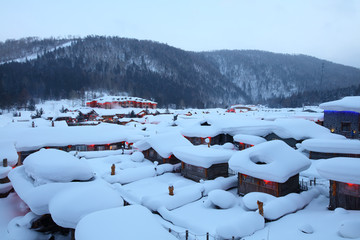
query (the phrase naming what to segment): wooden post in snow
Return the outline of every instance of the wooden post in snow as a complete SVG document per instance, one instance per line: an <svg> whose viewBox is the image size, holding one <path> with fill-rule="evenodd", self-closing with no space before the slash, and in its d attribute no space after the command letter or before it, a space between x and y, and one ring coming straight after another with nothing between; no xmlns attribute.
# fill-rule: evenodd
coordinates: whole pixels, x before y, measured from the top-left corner
<svg viewBox="0 0 360 240"><path fill-rule="evenodd" d="M263 207L263 202L262 202L258 200L257 203L259 211L259 214L262 216L264 216Z"/></svg>
<svg viewBox="0 0 360 240"><path fill-rule="evenodd" d="M32 122L32 128L36 127L35 126L35 124L33 120Z"/></svg>
<svg viewBox="0 0 360 240"><path fill-rule="evenodd" d="M7 158L4 158L3 161L3 167L7 167L8 166L8 162Z"/></svg>
<svg viewBox="0 0 360 240"><path fill-rule="evenodd" d="M52 121L51 124L52 127L54 127L54 121Z"/></svg>
<svg viewBox="0 0 360 240"><path fill-rule="evenodd" d="M172 196L174 195L174 186L173 185L169 185L168 190L169 188L169 195Z"/></svg>
<svg viewBox="0 0 360 240"><path fill-rule="evenodd" d="M115 175L115 164L112 164L111 169L111 175Z"/></svg>

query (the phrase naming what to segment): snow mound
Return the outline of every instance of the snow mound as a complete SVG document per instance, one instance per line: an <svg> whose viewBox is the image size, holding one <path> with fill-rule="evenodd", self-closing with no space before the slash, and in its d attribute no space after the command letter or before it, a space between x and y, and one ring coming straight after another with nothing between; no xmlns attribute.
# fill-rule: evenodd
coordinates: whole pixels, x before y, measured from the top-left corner
<svg viewBox="0 0 360 240"><path fill-rule="evenodd" d="M333 158L323 161L317 165L317 170L321 176L327 179L343 182L347 183L360 184L360 163L359 158L337 157L338 158Z"/></svg>
<svg viewBox="0 0 360 240"><path fill-rule="evenodd" d="M323 103L319 105L319 107L325 110L342 111L352 111L359 112L360 114L360 96L347 96L349 97L345 97L339 100L332 101Z"/></svg>
<svg viewBox="0 0 360 240"><path fill-rule="evenodd" d="M278 219L283 216L301 209L311 202L312 199L317 197L320 195L320 191L316 188L314 188L308 191L305 191L299 194L293 193L287 195L283 197L276 198L265 205L264 206L264 217L269 220L274 220Z"/></svg>
<svg viewBox="0 0 360 240"><path fill-rule="evenodd" d="M299 230L302 232L308 234L312 234L314 231L313 227L309 224L306 224L301 226L300 225Z"/></svg>
<svg viewBox="0 0 360 240"><path fill-rule="evenodd" d="M32 154L25 158L24 163L25 171L29 176L35 180L35 185L40 185L49 182L70 182L74 180L78 180L83 181L91 179L94 175L93 171L87 162L78 159L70 154L63 151L52 149L41 149L41 150Z"/></svg>
<svg viewBox="0 0 360 240"><path fill-rule="evenodd" d="M95 240L104 239L108 240L129 239L133 240L154 239L158 239L175 240L176 238L165 230L147 208L137 205L133 205L124 207L109 209L91 213L83 218L76 227L75 236L77 240Z"/></svg>
<svg viewBox="0 0 360 240"><path fill-rule="evenodd" d="M139 152L134 152L130 157L131 160L135 162L142 162L144 160L144 156L143 153Z"/></svg>
<svg viewBox="0 0 360 240"><path fill-rule="evenodd" d="M311 164L310 160L302 154L289 146L285 142L278 140L274 140L268 142L262 143L234 154L229 161L229 167L235 171L241 173L254 177L280 183L284 183L291 177L308 168Z"/></svg>
<svg viewBox="0 0 360 240"><path fill-rule="evenodd" d="M233 207L236 202L236 197L232 194L229 192L223 190L217 189L218 190L213 190L210 192L209 192L207 201L204 203L208 206L213 204L214 205L222 209L227 209Z"/></svg>
<svg viewBox="0 0 360 240"><path fill-rule="evenodd" d="M94 182L87 183L82 185L63 190L54 196L49 203L49 210L52 217L56 224L65 228L75 228L78 222L86 215L93 212L106 209L123 206L124 202L120 195L116 190L112 189L110 185L99 180Z"/></svg>
<svg viewBox="0 0 360 240"><path fill-rule="evenodd" d="M233 224L228 224L221 226L219 226L216 230L217 235L218 235L223 238L227 239L231 239L233 237L237 238L241 238L253 234L254 232L264 228L265 224L265 221L263 217L259 214L255 212L247 212L243 214L237 219L238 220L231 223Z"/></svg>
<svg viewBox="0 0 360 240"><path fill-rule="evenodd" d="M252 192L247 194L243 197L243 202L245 206L246 207L250 210L257 210L258 208L257 201L263 202L265 204L277 198L269 194L260 192Z"/></svg>
<svg viewBox="0 0 360 240"><path fill-rule="evenodd" d="M115 175L111 175L107 174L103 176L104 180L110 183L118 183L125 184L129 183L146 178L152 177L156 176L156 173L155 166L151 165L150 166L146 166L134 168L129 168L121 170L116 170Z"/></svg>
<svg viewBox="0 0 360 240"><path fill-rule="evenodd" d="M14 143L6 141L0 141L0 166L2 166L2 160L6 158L9 166L13 166L17 163L18 159L18 155L16 150L15 147Z"/></svg>
<svg viewBox="0 0 360 240"><path fill-rule="evenodd" d="M338 230L339 235L345 238L351 238L349 239L359 238L360 236L360 220L347 220L342 222L339 228L339 232Z"/></svg>

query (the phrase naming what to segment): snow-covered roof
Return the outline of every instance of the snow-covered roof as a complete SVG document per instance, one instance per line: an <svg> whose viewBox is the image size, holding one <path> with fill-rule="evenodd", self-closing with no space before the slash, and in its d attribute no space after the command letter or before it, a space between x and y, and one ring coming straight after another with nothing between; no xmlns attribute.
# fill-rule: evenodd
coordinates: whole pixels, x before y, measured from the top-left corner
<svg viewBox="0 0 360 240"><path fill-rule="evenodd" d="M25 158L24 162L25 172L31 177L40 185L49 182L70 182L74 180L89 180L94 176L93 171L86 161L80 160L72 155L66 152L60 150L52 149L41 149Z"/></svg>
<svg viewBox="0 0 360 240"><path fill-rule="evenodd" d="M90 213L106 209L123 206L124 203L118 191L114 189L107 183L101 180L97 180L84 184L70 187L61 191L52 198L49 204L49 210L52 218L57 225L66 228L75 228L79 221L85 216Z"/></svg>
<svg viewBox="0 0 360 240"><path fill-rule="evenodd" d="M320 104L319 107L325 110L340 111L352 111L360 113L360 96L347 96L349 97L344 97L343 99L327 102Z"/></svg>
<svg viewBox="0 0 360 240"><path fill-rule="evenodd" d="M79 145L86 144L84 145L97 144L106 144L120 142L124 141L133 142L143 139L144 132L134 128L126 127L114 124L108 124L102 123L96 126L83 126L63 127L35 128L17 129L19 130L12 129L8 130L6 129L2 129L5 134L15 141L15 146L18 151L27 151L36 150L45 147L75 145Z"/></svg>
<svg viewBox="0 0 360 240"><path fill-rule="evenodd" d="M94 240L105 239L109 240L128 239L134 240L153 239L158 239L175 240L176 238L164 228L162 226L148 209L140 205L133 205L129 206L109 209L91 213L83 218L76 227L75 236L77 240Z"/></svg>
<svg viewBox="0 0 360 240"><path fill-rule="evenodd" d="M16 152L15 146L13 142L5 141L0 141L0 165L2 165L2 161L6 158L9 166L13 166L17 163L18 159L17 150Z"/></svg>
<svg viewBox="0 0 360 240"><path fill-rule="evenodd" d="M278 140L274 140L272 141L266 142L236 153L232 156L229 162L229 167L235 171L258 178L271 181L282 183L286 182L289 178L306 169L310 166L310 160L299 152L290 147L282 141Z"/></svg>
<svg viewBox="0 0 360 240"><path fill-rule="evenodd" d="M338 158L334 158L328 159L323 161L317 165L317 170L321 176L327 179L333 180L346 183L360 184L360 159L358 158L336 157Z"/></svg>
<svg viewBox="0 0 360 240"><path fill-rule="evenodd" d="M259 144L267 141L263 138L258 136L243 134L238 134L233 137L234 141L243 143L253 145Z"/></svg>
<svg viewBox="0 0 360 240"><path fill-rule="evenodd" d="M221 129L217 127L211 126L205 126L197 125L193 125L193 126L185 128L186 129L181 130L181 134L182 134L187 137L200 137L204 138L209 137L214 137L220 134L221 134Z"/></svg>
<svg viewBox="0 0 360 240"><path fill-rule="evenodd" d="M167 158L173 154L173 151L175 147L184 146L192 146L192 144L185 138L180 134L177 132L171 132L169 133L155 134L145 139L142 142L134 144L134 147L140 149L141 151L149 149L151 146L162 158Z"/></svg>
<svg viewBox="0 0 360 240"><path fill-rule="evenodd" d="M228 162L230 158L236 151L220 148L222 147L214 147L208 148L210 147L203 145L199 146L188 146L178 147L174 148L173 152L176 157L183 162L193 165L208 168L215 164L226 163Z"/></svg>
<svg viewBox="0 0 360 240"><path fill-rule="evenodd" d="M347 139L343 138L345 139L309 139L302 142L301 147L309 151L327 153L332 153L353 154L360 154L360 140L352 139Z"/></svg>
<svg viewBox="0 0 360 240"><path fill-rule="evenodd" d="M74 119L78 117L79 113L77 112L73 112L67 111L69 112L64 113L66 112L62 113L60 112L56 113L56 114L53 119L54 121L60 118L74 118Z"/></svg>

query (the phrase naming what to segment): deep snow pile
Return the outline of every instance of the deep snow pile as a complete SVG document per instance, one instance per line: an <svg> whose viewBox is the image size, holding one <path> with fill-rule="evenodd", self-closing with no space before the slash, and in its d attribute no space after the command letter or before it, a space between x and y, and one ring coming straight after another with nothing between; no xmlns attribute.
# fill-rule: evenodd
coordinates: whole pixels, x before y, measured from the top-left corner
<svg viewBox="0 0 360 240"><path fill-rule="evenodd" d="M189 146L177 147L173 149L173 152L176 157L183 162L196 166L199 166L204 168L208 168L215 164L225 163L229 162L230 157L236 152L234 151L222 148L210 147L203 145L198 146Z"/></svg>
<svg viewBox="0 0 360 240"><path fill-rule="evenodd" d="M76 227L75 236L77 240L95 240L104 239L108 240L129 239L135 240L152 239L164 239L171 240L176 238L164 229L148 209L139 205L129 206L109 209L92 213L84 217Z"/></svg>
<svg viewBox="0 0 360 240"><path fill-rule="evenodd" d="M290 147L282 141L278 140L268 141L236 153L232 156L229 162L229 167L237 172L261 179L282 183L286 182L291 177L308 168L311 164L309 159L302 154Z"/></svg>
<svg viewBox="0 0 360 240"><path fill-rule="evenodd" d="M49 206L50 213L52 218L56 224L65 228L75 228L78 222L86 215L93 212L106 209L123 206L124 202L119 193L108 184L100 180L95 181L80 185L75 186L62 190L51 199Z"/></svg>
<svg viewBox="0 0 360 240"><path fill-rule="evenodd" d="M322 161L317 166L317 170L321 176L327 179L343 182L345 183L360 184L360 158L356 158L336 157L338 158L333 158Z"/></svg>
<svg viewBox="0 0 360 240"><path fill-rule="evenodd" d="M349 97L345 97L339 100L332 101L320 104L319 107L325 110L342 111L352 111L359 112L360 114L360 96L347 96Z"/></svg>
<svg viewBox="0 0 360 240"><path fill-rule="evenodd" d="M309 139L302 142L301 145L302 148L308 151L320 152L325 153L334 153L355 154L360 154L360 140L352 139Z"/></svg>
<svg viewBox="0 0 360 240"><path fill-rule="evenodd" d="M25 173L34 180L34 185L39 185L50 182L70 182L74 180L78 180L83 181L91 179L94 175L92 170L86 161L76 158L70 154L66 152L60 150L52 149L41 149L41 150L32 154L25 158L24 163Z"/></svg>

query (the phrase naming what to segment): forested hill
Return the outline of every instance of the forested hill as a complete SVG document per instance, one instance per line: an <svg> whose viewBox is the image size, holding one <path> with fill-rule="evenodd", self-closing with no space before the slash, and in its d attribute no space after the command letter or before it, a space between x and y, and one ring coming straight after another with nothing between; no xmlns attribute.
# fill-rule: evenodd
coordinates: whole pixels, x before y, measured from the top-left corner
<svg viewBox="0 0 360 240"><path fill-rule="evenodd" d="M179 107L207 107L224 106L237 103L257 103L287 106L316 103L346 95L360 94L360 70L303 55L288 55L246 50L238 51L190 52L155 42L113 37L101 37L94 36L81 39L49 39L41 40L34 38L7 41L0 44L0 109L15 104L24 105L31 99L51 99L81 97L85 91L96 91L103 90L113 94L124 91L131 95L155 100L162 106L174 104Z"/></svg>

